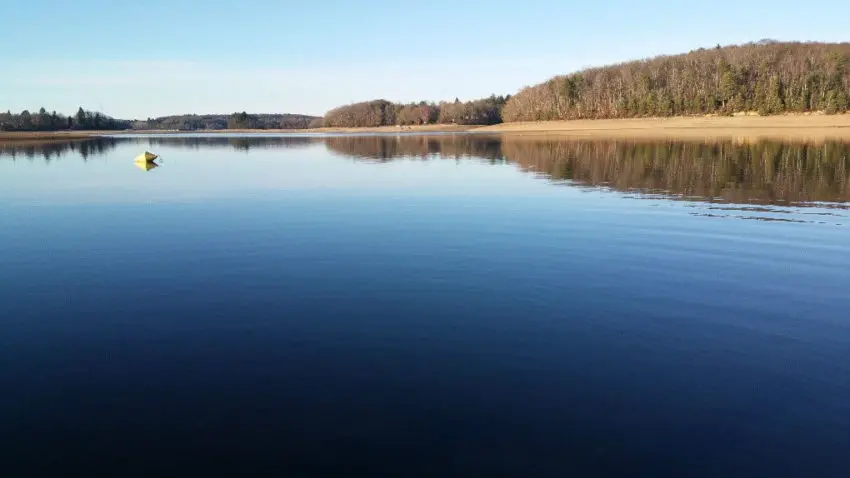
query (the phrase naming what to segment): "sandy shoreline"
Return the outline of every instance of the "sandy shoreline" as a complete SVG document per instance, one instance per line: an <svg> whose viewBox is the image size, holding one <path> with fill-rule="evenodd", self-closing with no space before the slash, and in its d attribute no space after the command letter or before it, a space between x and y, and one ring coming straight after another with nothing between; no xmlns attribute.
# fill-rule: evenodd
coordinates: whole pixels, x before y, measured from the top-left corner
<svg viewBox="0 0 850 478"><path fill-rule="evenodd" d="M850 140L850 114L836 115L809 114L803 115L712 117L688 117L531 122L507 123L490 126L432 125L399 127L393 126L369 128L327 128L296 130L220 130L198 131L204 133L270 133L274 134L289 133L417 133L440 132L471 132L509 135L571 137L586 139L626 138L635 139L733 139L742 141L764 139L823 141L821 140ZM0 141L44 141L78 139L107 135L138 134L181 134L190 131L80 131L19 133L13 132L0 133Z"/></svg>
<svg viewBox="0 0 850 478"><path fill-rule="evenodd" d="M385 133L470 132L508 135L570 137L589 139L615 139L619 138L640 139L733 139L742 141L764 139L823 141L828 139L850 140L850 114L836 115L802 114L777 116L689 117L556 121L508 123L489 126L433 125L398 127L394 126L370 128L324 128L304 130L280 130L274 132L308 133Z"/></svg>
<svg viewBox="0 0 850 478"><path fill-rule="evenodd" d="M537 136L541 135L583 138L680 139L724 139L749 140L767 139L790 140L850 140L850 114L838 115L786 115L780 116L688 117L635 119L559 121L524 123L508 123L478 128L474 131L501 134Z"/></svg>

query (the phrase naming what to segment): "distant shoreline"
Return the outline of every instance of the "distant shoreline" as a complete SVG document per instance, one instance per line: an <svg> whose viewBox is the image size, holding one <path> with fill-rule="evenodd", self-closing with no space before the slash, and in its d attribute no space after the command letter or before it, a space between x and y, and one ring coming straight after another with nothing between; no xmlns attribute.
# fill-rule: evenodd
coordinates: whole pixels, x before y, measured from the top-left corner
<svg viewBox="0 0 850 478"><path fill-rule="evenodd" d="M556 121L504 123L490 126L456 125L387 126L367 128L269 129L260 130L240 129L183 131L170 130L108 131L0 132L0 141L32 141L75 140L110 135L143 134L158 135L202 133L207 134L249 134L264 133L268 134L337 133L427 133L431 132L484 133L517 136L549 136L586 139L726 139L752 140L765 139L810 140L850 140L850 114L831 115L815 114L798 114L794 115L761 116L743 115L728 117L717 116Z"/></svg>

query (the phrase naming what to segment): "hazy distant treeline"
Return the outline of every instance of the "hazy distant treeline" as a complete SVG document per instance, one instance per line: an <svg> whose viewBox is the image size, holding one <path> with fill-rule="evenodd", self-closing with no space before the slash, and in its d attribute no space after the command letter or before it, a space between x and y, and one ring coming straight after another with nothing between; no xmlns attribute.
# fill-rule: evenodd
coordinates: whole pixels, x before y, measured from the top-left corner
<svg viewBox="0 0 850 478"><path fill-rule="evenodd" d="M303 129L316 126L315 121L322 119L313 116L293 114L249 114L245 112L219 115L214 114L206 115L182 115L168 116L143 120L128 120L116 119L99 112L87 111L81 108L72 116L67 116L41 108L39 112L33 114L26 110L16 115L10 112L0 113L0 131L14 132L76 130L124 130L128 129L147 130L214 130L237 129Z"/></svg>
<svg viewBox="0 0 850 478"><path fill-rule="evenodd" d="M237 129L304 129L310 127L312 122L318 118L313 116L294 114L249 114L244 112L227 115L214 114L202 115L179 115L150 118L144 121L135 121L131 124L133 129L172 130L214 130Z"/></svg>
<svg viewBox="0 0 850 478"><path fill-rule="evenodd" d="M495 124L501 122L501 111L509 97L494 95L490 97L466 102L461 102L458 98L453 102L430 103L426 102L403 104L393 103L386 100L376 100L343 106L329 111L322 120L325 127L370 127L404 125L445 124L480 125Z"/></svg>
<svg viewBox="0 0 850 478"><path fill-rule="evenodd" d="M80 107L74 116L65 116L54 111L48 112L45 108L41 108L36 114L25 110L18 114L14 114L9 111L0 114L0 131L17 132L46 131L73 130L118 130L130 128L130 121L116 119L98 112L87 111Z"/></svg>
<svg viewBox="0 0 850 478"><path fill-rule="evenodd" d="M556 120L714 114L732 114L738 112L755 111L763 115L791 112L822 111L828 113L846 112L850 105L850 44L790 43L763 41L755 44L703 49L680 55L660 57L587 70L553 78L541 84L521 90L506 103L502 116L505 122L548 120Z"/></svg>

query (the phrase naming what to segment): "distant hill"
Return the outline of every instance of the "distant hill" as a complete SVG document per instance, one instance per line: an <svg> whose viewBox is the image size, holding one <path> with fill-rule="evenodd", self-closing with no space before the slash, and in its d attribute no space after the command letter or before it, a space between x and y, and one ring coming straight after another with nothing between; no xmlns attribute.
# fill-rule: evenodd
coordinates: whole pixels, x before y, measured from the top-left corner
<svg viewBox="0 0 850 478"><path fill-rule="evenodd" d="M304 129L310 127L312 123L322 118L307 115L291 114L250 114L243 112L242 113L197 115L193 114L168 116L149 119L145 121L136 121L131 124L133 129L148 130L213 130L236 129Z"/></svg>
<svg viewBox="0 0 850 478"><path fill-rule="evenodd" d="M699 50L673 56L660 56L655 58L584 70L569 75L556 77L538 85L523 89L507 102L501 113L505 122L523 121L584 119L713 114L733 114L738 112L755 111L763 115L796 112L822 111L828 113L846 112L850 105L850 43L786 43L764 40L756 43Z"/></svg>

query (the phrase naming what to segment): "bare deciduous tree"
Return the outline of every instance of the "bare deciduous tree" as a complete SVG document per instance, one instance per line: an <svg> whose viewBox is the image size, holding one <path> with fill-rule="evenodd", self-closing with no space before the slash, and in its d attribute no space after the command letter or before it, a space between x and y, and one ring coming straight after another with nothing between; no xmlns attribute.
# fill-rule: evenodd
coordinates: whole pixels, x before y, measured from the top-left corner
<svg viewBox="0 0 850 478"><path fill-rule="evenodd" d="M822 111L828 113L844 112L850 108L850 43L831 44L813 43L785 43L763 41L746 45L697 50L686 54L660 57L581 71L570 75L556 77L536 86L525 88L509 100L503 111L503 119L508 122L523 121L641 117L683 115L726 114L749 111L767 114L790 112Z"/></svg>

